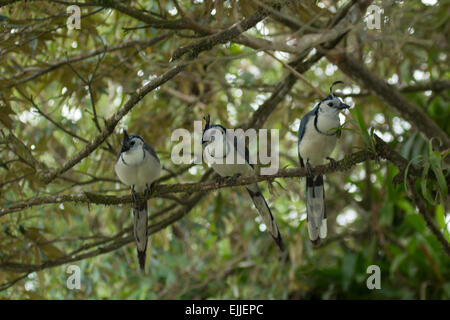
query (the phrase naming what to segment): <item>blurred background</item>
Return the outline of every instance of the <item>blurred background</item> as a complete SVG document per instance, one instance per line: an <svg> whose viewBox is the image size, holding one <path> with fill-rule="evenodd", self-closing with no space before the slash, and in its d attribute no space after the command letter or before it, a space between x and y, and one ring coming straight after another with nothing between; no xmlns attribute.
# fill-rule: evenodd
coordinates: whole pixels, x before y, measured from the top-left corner
<svg viewBox="0 0 450 320"><path fill-rule="evenodd" d="M322 99L310 85L328 94L330 83L342 79L346 84L336 87L336 93L348 104L358 107L370 133L375 133L409 161L422 166L433 155L445 173L444 152L429 151L429 140L406 115L374 94L371 88L342 71L323 50L338 48L366 68L372 76L383 80L423 112L449 136L449 66L450 0L392 1L310 1L272 2L216 0L96 1L78 3L81 15L80 30L67 27L69 1L0 1L0 208L8 209L31 199L88 193L126 197L130 190L118 180L113 169L123 130L140 135L155 148L163 165L161 184L196 182L212 178L206 165L174 165L170 159L172 130L181 127L193 132L193 123L210 113L212 121L229 128L248 127L280 130L280 168L298 168L297 135L301 117ZM149 199L150 224L165 226L150 236L146 275L138 270L134 241L130 240L131 212L130 205L99 205L57 200L38 205L25 205L14 211L0 214L0 298L7 299L450 299L450 259L408 195L403 183L393 185L393 178L400 171L385 160L362 162L346 171L327 174L325 182L329 237L315 249L308 239L304 198L304 179L289 178L259 183L276 219L290 258L284 262L243 187L226 188L206 193L175 194ZM105 129L105 123L136 91L173 67L178 61L189 61L186 67L167 82L145 95L120 121L105 141L93 152L50 183L42 183L29 159L29 154L49 168L61 167ZM217 43L197 55L170 61L175 51L255 17L255 25L227 42ZM343 115L344 130L331 157L338 159L366 148L359 123L349 111ZM448 199L425 185L428 213L446 241L450 241L450 215ZM381 272L381 290L369 290L366 285L369 265L379 265ZM81 267L81 289L67 289L68 265ZM306 81L293 74L282 62L301 73ZM372 26L374 15L379 13L379 28ZM270 11L264 20L262 7ZM371 15L366 6L373 5ZM258 22L255 13L262 13Z"/></svg>

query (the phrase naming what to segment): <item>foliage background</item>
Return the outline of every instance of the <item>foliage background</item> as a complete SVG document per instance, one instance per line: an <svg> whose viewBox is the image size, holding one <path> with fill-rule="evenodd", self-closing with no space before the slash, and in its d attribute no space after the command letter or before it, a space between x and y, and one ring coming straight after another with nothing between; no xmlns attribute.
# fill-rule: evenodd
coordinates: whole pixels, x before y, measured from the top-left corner
<svg viewBox="0 0 450 320"><path fill-rule="evenodd" d="M44 264L69 256L90 243L112 237L132 224L129 205L101 205L67 202L32 206L0 217L0 297L10 299L206 299L450 299L450 259L419 213L402 183L394 186L393 178L400 171L391 163L381 160L364 162L344 171L327 175L326 185L329 237L319 248L313 248L307 236L303 178L277 179L270 189L266 182L260 183L281 230L290 258L284 263L242 187L220 189L204 195L186 216L151 236L147 275L139 273L133 241L102 255L102 243L94 246L99 252L88 258L48 268ZM116 1L100 1L81 6L81 30L67 30L64 1L1 1L0 80L0 204L3 209L30 198L51 195L78 194L82 192L123 196L128 194L128 189L117 180L113 168L123 129L142 135L156 150L164 166L165 183L198 182L208 169L205 165L177 166L170 161L171 133L176 128L193 129L193 122L210 113L213 121L231 128L248 122L290 72L261 48L255 49L237 40L216 45L193 59L176 77L149 93L124 116L104 144L50 183L43 183L26 158L26 149L36 159L50 168L59 167L76 154L105 127L105 121L141 87L173 66L170 60L175 50L203 38L198 25L219 32L252 15L260 3L251 1L197 0L121 1L124 6L152 18L171 22L164 26L144 27L150 24L108 5ZM367 67L373 75L386 81L427 114L446 134L450 134L448 41L450 1L373 1L384 10L381 30L369 30L363 18L356 22L338 45ZM324 56L303 75L315 87L326 92L333 81L344 80L345 84L338 92L345 101L360 108L365 124L404 157L426 166L425 156L445 157L445 152L429 153L429 141L405 115L374 96L370 89L351 79ZM244 33L250 37L271 42L266 47L287 63L298 56L288 48L299 46L307 35L331 32L329 21L345 6L358 4L353 1L323 1L293 1L281 9L282 17L270 16ZM321 99L304 81L298 80L269 115L262 127L280 129L280 168L297 168L297 133L301 117ZM360 131L351 114L346 113L346 129L332 156L336 159L366 147ZM450 214L446 194L437 192L437 202L427 204L428 212L448 242ZM150 213L181 205L189 195L176 194L149 199ZM77 264L82 270L82 290L66 289L67 266ZM380 265L382 273L381 290L367 290L366 283L368 265ZM25 146L14 151L6 138L11 131ZM43 265L42 271L21 271L20 265ZM424 190L434 197L436 189L430 180ZM440 160L439 167L447 174L445 161ZM311 57L316 49L311 45L306 52ZM8 263L18 263L15 270L6 267ZM96 50L101 53L87 57L88 53ZM69 63L64 59L82 57Z"/></svg>

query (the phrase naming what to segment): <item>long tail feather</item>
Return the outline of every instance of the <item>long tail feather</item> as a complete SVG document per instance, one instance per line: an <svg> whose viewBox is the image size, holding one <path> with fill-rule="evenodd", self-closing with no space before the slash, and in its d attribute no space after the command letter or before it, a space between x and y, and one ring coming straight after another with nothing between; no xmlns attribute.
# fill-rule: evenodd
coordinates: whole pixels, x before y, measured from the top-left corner
<svg viewBox="0 0 450 320"><path fill-rule="evenodd" d="M134 234L136 243L138 259L141 271L145 271L146 253L148 237L148 228L147 230L148 222L147 205L147 201L136 203L133 209L134 221Z"/></svg>
<svg viewBox="0 0 450 320"><path fill-rule="evenodd" d="M272 237L282 252L284 249L284 244L280 233L276 223L269 207L257 184L254 184L246 188L252 199L254 204L267 228Z"/></svg>
<svg viewBox="0 0 450 320"><path fill-rule="evenodd" d="M327 220L325 202L325 194L323 181L323 177L324 176L320 175L315 178L313 177L307 177L306 182L306 189L305 187L306 197L307 218L309 237L313 244L319 244L321 239L325 238L327 234Z"/></svg>

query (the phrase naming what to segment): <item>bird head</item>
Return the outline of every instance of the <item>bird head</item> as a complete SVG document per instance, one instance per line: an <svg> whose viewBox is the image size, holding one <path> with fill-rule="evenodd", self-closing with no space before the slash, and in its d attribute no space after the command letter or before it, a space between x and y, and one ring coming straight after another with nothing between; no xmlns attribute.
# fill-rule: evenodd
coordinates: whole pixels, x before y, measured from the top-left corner
<svg viewBox="0 0 450 320"><path fill-rule="evenodd" d="M341 81L337 81L332 83L330 87L330 95L328 96L320 102L319 106L319 110L320 112L329 113L338 113L346 109L350 108L350 106L344 103L339 97L335 96L333 91L333 87L337 84L344 83Z"/></svg>
<svg viewBox="0 0 450 320"><path fill-rule="evenodd" d="M135 150L135 149L144 144L143 140L140 136L134 135L128 135L127 131L125 129L124 131L124 136L122 142L122 144L121 153Z"/></svg>

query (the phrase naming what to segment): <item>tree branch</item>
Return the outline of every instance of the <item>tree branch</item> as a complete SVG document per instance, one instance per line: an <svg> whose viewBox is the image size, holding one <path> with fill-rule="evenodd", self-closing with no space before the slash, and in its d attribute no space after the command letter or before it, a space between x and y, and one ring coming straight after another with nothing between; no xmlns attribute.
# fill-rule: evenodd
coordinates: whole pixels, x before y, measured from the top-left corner
<svg viewBox="0 0 450 320"><path fill-rule="evenodd" d="M242 34L242 33L255 26L259 22L265 18L270 14L270 11L260 6L259 6L256 12L255 12L249 17L238 23L236 23L227 29L201 39L186 46L181 47L174 52L172 56L172 62L180 58L185 54L189 52L189 58L196 58L200 52L209 50L218 44L226 43ZM281 7L281 3L277 3L273 5L273 9L279 10Z"/></svg>
<svg viewBox="0 0 450 320"><path fill-rule="evenodd" d="M446 254L450 257L450 243L447 241L442 233L436 225L429 210L428 211L426 205L416 190L415 184L415 180L409 176L408 180L409 190L411 190L411 197L418 209L418 211L422 216L431 232L436 236L437 240L441 243Z"/></svg>
<svg viewBox="0 0 450 320"><path fill-rule="evenodd" d="M389 85L383 80L377 77L365 66L355 58L353 58L344 52L343 49L335 49L327 54L327 58L333 63L337 65L339 69L361 85L365 87L381 100L404 117L409 122L430 139L437 136L443 143L444 148L450 148L450 139L446 133L428 115L425 111L401 95L394 87Z"/></svg>
<svg viewBox="0 0 450 320"><path fill-rule="evenodd" d="M32 153L26 145L11 132L6 138L6 142L13 152L22 160L26 163L32 168L36 171L40 171L47 170L46 166L35 158Z"/></svg>
<svg viewBox="0 0 450 320"><path fill-rule="evenodd" d="M91 153L111 134L118 123L145 95L157 88L175 76L187 66L188 62L182 62L176 65L164 73L137 90L135 94L131 95L127 102L109 118L105 120L105 126L99 134L79 152L67 161L59 168L48 171L40 171L40 180L48 184L58 176L70 169Z"/></svg>
<svg viewBox="0 0 450 320"><path fill-rule="evenodd" d="M441 243L446 254L450 256L450 245L433 221L430 214L429 214L425 204L416 191L415 186L416 178L421 176L422 168L418 168L412 164L408 171L407 181L412 194L411 198L418 208L419 213L422 215L430 230ZM375 134L375 146L378 155L394 164L399 169L400 173L393 179L393 183L395 184L399 183L399 178L403 177L405 169L408 165L409 161L401 156L399 153L394 150L380 138Z"/></svg>
<svg viewBox="0 0 450 320"><path fill-rule="evenodd" d="M9 88L14 87L18 85L35 79L59 68L62 66L73 63L78 62L94 57L98 55L116 51L132 47L138 46L144 48L150 47L167 38L171 34L165 33L151 39L145 40L134 40L124 43L108 47L106 46L100 49L95 50L85 54L77 56L64 59L53 63L48 67L41 69L30 75L24 78L20 78L30 70L36 71L37 66L23 67L26 69L18 74L13 75L11 78L1 80L7 83L1 87Z"/></svg>
<svg viewBox="0 0 450 320"><path fill-rule="evenodd" d="M365 11L373 0L366 0L357 4L350 2L345 8L345 10L339 11L345 14L338 13L338 17L332 17L327 23L337 28L332 33L334 37L321 37L320 40L314 43L318 49L316 53L306 61L302 61L311 49L312 41L309 46L305 46L290 64L295 71L301 74L306 72L330 50L334 48L346 34L351 26L355 24L364 15ZM250 120L243 128L258 128L265 122L278 103L282 100L295 84L297 80L296 75L290 72L283 80L279 82L269 99L265 101L263 105L255 112L258 116Z"/></svg>
<svg viewBox="0 0 450 320"><path fill-rule="evenodd" d="M183 61L142 87L133 95L129 99L118 111L105 121L105 128L87 145L78 153L63 164L60 168L52 170L48 172L44 171L39 172L40 180L45 183L49 183L58 176L71 168L95 150L113 131L115 127L122 117L126 115L145 95L166 82L175 76L183 70L194 56L191 55L188 59ZM240 23L199 42L189 47L197 55L202 51L211 49L214 45L226 42L232 39L251 27L264 18L268 13L266 9L261 9L249 18L244 20ZM115 3L115 1L108 0L107 3Z"/></svg>
<svg viewBox="0 0 450 320"><path fill-rule="evenodd" d="M126 235L127 231L120 231L117 235L112 237L114 241L107 245L103 245L93 250L84 253L74 254L73 253L57 259L47 261L41 264L26 264L11 262L5 262L0 264L0 270L17 273L39 271L48 268L59 266L68 263L78 261L103 254L113 251L130 243L135 241L133 234ZM192 208L203 198L205 194L200 192L189 199L187 203L175 211L168 217L149 226L148 230L148 235L151 235L163 229L179 220L189 213ZM132 230L129 227L128 233ZM106 243L103 239L101 243ZM9 286L5 286L6 289Z"/></svg>
<svg viewBox="0 0 450 320"><path fill-rule="evenodd" d="M396 90L402 93L412 93L425 91L429 91L442 92L440 91L450 90L450 80L438 79L436 80L424 81L418 82L412 85L402 86L397 87ZM362 97L371 96L371 93L368 91L358 93L342 94L337 94L338 96L343 97Z"/></svg>
<svg viewBox="0 0 450 320"><path fill-rule="evenodd" d="M272 180L276 178L283 178L306 177L307 173L305 168L294 168L292 169L282 169L273 175L257 175L249 177L240 177L233 181L230 180L221 182L214 181L210 181L195 183L160 185L155 186L154 192L148 197L138 196L144 200L155 197L164 197L169 194L178 193L185 193L190 194L195 193L204 194L209 191L230 187L241 186L263 181ZM318 166L312 169L312 174L316 175L348 170L356 164L381 157L393 163L402 174L409 162L405 159L377 136L375 134L375 145L376 153L366 150L357 152L346 156L334 165L331 164ZM8 208L0 209L0 217L32 206L70 202L111 205L132 203L130 196L114 197L85 192L77 195L64 195L33 198L28 200L11 205ZM429 220L427 223L430 229L436 236L447 252L449 245L438 229ZM421 175L421 170L412 166L408 172L408 178L413 179ZM426 211L424 206L416 196L413 200L417 205L423 216ZM182 206L190 205L189 201ZM425 219L430 218L424 216Z"/></svg>
<svg viewBox="0 0 450 320"><path fill-rule="evenodd" d="M305 177L307 174L306 169L299 167L290 169L280 169L275 175L257 175L249 177L240 177L233 181L225 181L221 182L211 181L195 183L168 184L166 185L156 185L152 194L145 198L140 196L141 199L148 199L158 197L162 197L169 194L180 193L185 193L190 194L200 192L205 192L223 188L241 186L251 184L257 182L272 180L276 178L284 178ZM79 194L59 195L32 198L21 202L10 205L6 208L0 209L0 217L10 213L34 206L46 204L54 204L68 202L95 204L114 205L132 203L131 197L127 196L118 197L84 192ZM341 171L345 171L357 164L370 159L375 159L376 155L368 151L361 151L348 155L341 160L336 162L336 166L328 165L324 165L318 166L312 169L312 173L316 175Z"/></svg>

